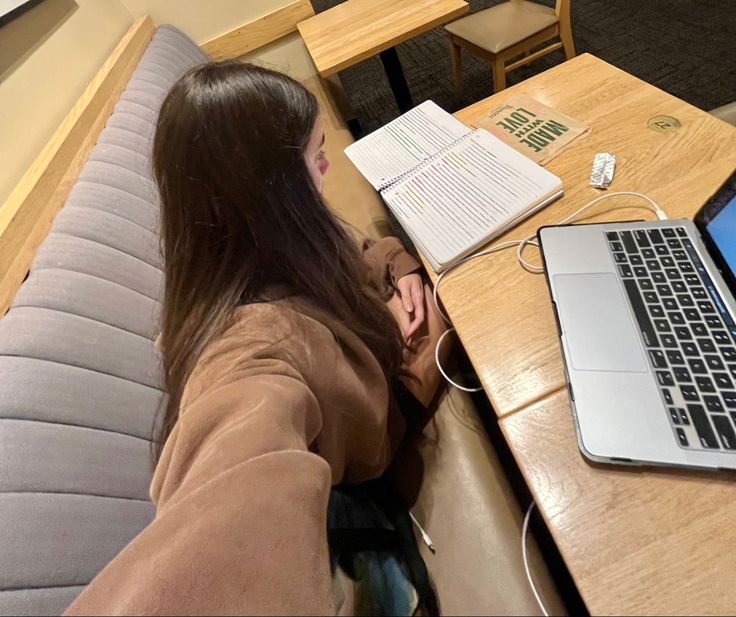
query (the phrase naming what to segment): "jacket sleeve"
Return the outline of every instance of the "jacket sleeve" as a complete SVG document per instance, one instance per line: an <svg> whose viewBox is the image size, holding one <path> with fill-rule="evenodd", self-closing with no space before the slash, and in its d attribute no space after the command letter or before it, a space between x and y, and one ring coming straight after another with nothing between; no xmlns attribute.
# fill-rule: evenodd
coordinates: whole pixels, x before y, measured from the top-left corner
<svg viewBox="0 0 736 617"><path fill-rule="evenodd" d="M377 241L370 239L364 240L362 247L364 261L367 267L369 283L385 296L390 296L398 280L405 275L419 270L421 266L404 248L398 238L392 237L386 237Z"/></svg>
<svg viewBox="0 0 736 617"><path fill-rule="evenodd" d="M313 394L294 369L278 358L264 358L253 366L235 368L218 377L212 371L199 376L203 391L185 408L165 447L151 490L159 505L153 522L102 570L68 609L66 614L334 614L326 532L326 513L332 475L328 463L308 448L322 427L321 411Z"/></svg>

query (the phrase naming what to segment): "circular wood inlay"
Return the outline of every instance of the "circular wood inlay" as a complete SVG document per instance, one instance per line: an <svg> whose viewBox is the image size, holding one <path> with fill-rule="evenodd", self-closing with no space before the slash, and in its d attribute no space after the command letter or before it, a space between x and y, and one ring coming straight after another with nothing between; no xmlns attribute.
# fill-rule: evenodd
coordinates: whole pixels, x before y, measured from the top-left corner
<svg viewBox="0 0 736 617"><path fill-rule="evenodd" d="M662 133L672 133L677 131L681 126L681 122L677 119L671 116L663 115L658 115L649 119L647 127L653 130Z"/></svg>

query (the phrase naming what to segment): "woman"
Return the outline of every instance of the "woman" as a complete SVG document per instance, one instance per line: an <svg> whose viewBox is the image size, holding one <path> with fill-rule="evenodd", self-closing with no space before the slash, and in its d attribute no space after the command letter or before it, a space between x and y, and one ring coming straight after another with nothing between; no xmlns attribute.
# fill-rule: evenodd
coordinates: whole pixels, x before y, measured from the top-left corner
<svg viewBox="0 0 736 617"><path fill-rule="evenodd" d="M404 431L389 384L400 374L405 343L424 323L425 301L419 266L393 238L365 244L361 250L320 198L328 163L321 148L324 140L315 97L286 75L230 61L191 69L172 89L161 108L154 144L154 173L160 191L165 272L161 348L169 398L157 438L157 463L151 491L158 510L154 521L102 571L70 608L70 613L329 613L335 610L326 536L326 511L331 485L374 479L385 470ZM384 303L396 290L401 297L403 334Z"/></svg>

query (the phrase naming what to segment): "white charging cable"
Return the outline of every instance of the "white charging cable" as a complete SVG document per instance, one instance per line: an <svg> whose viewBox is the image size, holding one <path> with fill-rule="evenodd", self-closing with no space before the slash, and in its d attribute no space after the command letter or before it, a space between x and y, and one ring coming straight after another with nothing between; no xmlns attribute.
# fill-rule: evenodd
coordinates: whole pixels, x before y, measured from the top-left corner
<svg viewBox="0 0 736 617"><path fill-rule="evenodd" d="M544 272L543 267L529 262L523 258L524 250L530 245L539 248L535 233L521 240L506 241L469 256L461 260L449 269L439 275L435 283L433 291L433 301L437 310L446 322L451 325L451 321L440 308L438 294L440 284L449 273L461 265L475 259L486 256L505 249L516 247L517 260L522 267L531 273L539 274ZM617 196L634 196L645 200L652 209L659 220L667 220L667 215L654 200L640 193L627 191L607 193L591 201L561 221L558 225L563 225L571 222L588 209L605 199ZM535 505L532 501L527 511L523 524L521 540L522 557L528 582L535 598L544 616L549 617L549 613L542 602L532 578L528 562L527 549L527 535L531 514ZM441 365L439 357L439 351L446 336L456 329L451 327L438 340L435 350L435 361L440 372L447 382L459 389L466 392L476 392L483 391L482 387L469 388L459 384L450 378ZM620 207L633 207L629 205Z"/></svg>
<svg viewBox="0 0 736 617"><path fill-rule="evenodd" d="M532 273L539 274L545 272L542 266L530 263L523 256L524 251L529 245L539 247L535 232L521 240L514 240L503 242L471 255L459 261L450 268L439 275L435 283L433 291L433 301L436 308L447 324L451 325L450 319L442 310L439 303L438 292L440 284L448 274L461 265L471 261L505 249L516 247L517 259L522 268ZM571 222L588 209L605 199L618 196L629 196L638 197L646 201L659 220L667 220L667 215L654 200L640 193L628 191L607 193L591 201L561 221L558 225L563 225ZM464 392L482 392L482 387L471 388L460 385L450 378L442 367L439 358L439 350L446 336L456 328L450 328L441 336L436 345L435 354L436 364L440 372L448 383ZM635 206L627 205L622 207L630 208Z"/></svg>
<svg viewBox="0 0 736 617"><path fill-rule="evenodd" d="M435 283L433 291L433 302L438 312L449 326L451 322L440 307L438 296L438 290L440 284L446 275L456 267L468 261L502 250L519 245L519 241L509 241L494 246L490 248L467 257L451 268L440 274ZM455 331L455 327L450 327L447 331L443 333L436 344L435 353L435 359L438 369L447 382L453 386L463 391L471 393L475 392L479 392L483 390L482 386L472 388L461 385L454 381L445 371L441 365L439 354L441 346L446 336Z"/></svg>
<svg viewBox="0 0 736 617"><path fill-rule="evenodd" d="M524 566L528 582L535 598L541 610L545 617L549 617L549 614L544 605L541 599L531 576L530 568L528 562L527 542L526 541L531 514L535 505L534 501L532 501L527 511L523 524L521 538L521 549Z"/></svg>

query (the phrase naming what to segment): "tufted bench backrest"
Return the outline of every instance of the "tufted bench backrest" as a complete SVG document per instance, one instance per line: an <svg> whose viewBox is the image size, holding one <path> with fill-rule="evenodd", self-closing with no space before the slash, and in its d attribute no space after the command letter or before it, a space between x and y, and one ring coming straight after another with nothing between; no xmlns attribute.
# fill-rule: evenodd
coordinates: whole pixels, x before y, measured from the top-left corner
<svg viewBox="0 0 736 617"><path fill-rule="evenodd" d="M168 89L188 69L209 59L195 43L171 25L158 28L54 222L8 312L0 322L0 614L60 614L92 578L152 519L154 509L147 494L151 476L150 439L155 418L163 399L160 360L153 341L157 332L163 280L158 232L158 200L150 169L150 151L158 111Z"/></svg>

